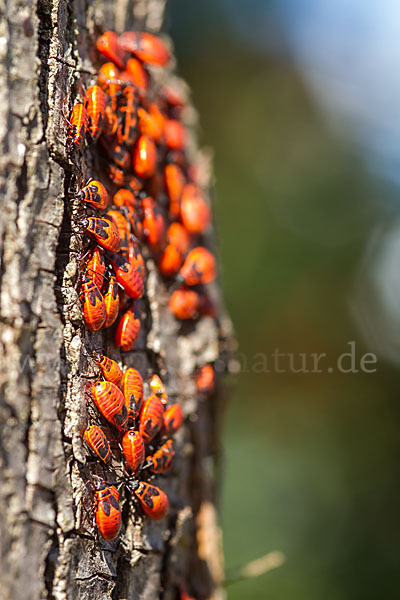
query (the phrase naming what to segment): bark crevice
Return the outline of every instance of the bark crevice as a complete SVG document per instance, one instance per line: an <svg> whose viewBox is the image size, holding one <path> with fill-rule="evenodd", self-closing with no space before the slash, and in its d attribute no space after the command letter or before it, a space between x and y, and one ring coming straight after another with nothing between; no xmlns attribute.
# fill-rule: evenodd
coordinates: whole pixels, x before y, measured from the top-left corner
<svg viewBox="0 0 400 600"><path fill-rule="evenodd" d="M46 140L46 134L49 110L48 101L48 64L50 52L50 47L52 31L51 8L51 3L40 0L37 3L37 8L36 12L39 23L38 28L38 57L40 61L40 69L38 78L39 98L39 106L43 121L43 140Z"/></svg>

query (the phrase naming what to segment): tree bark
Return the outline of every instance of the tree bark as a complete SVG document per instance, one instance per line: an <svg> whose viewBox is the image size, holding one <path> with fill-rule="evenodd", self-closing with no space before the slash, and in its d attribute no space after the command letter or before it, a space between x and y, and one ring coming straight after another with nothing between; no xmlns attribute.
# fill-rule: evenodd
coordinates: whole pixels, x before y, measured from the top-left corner
<svg viewBox="0 0 400 600"><path fill-rule="evenodd" d="M179 586L184 583L195 598L220 598L223 567L216 504L218 433L222 403L218 389L211 399L197 395L192 375L197 366L212 361L222 373L229 350L230 324L226 315L216 321L205 317L190 329L180 327L167 309L168 294L151 258L147 257L147 295L141 303L143 332L135 350L122 356L102 332L89 333L83 325L76 284L82 240L74 225L82 210L71 202L69 191L77 177L101 176L94 152L72 162L65 152L66 117L72 105L82 97L82 89L93 82L96 69L94 42L99 30L142 28L157 32L162 24L164 0L106 0L94 2L54 0L0 2L0 141L1 145L0 288L0 465L1 599L170 599L178 597ZM144 376L155 371L165 378L170 398L181 403L187 419L177 438L177 460L172 474L159 482L172 502L170 516L159 524L144 518L122 493L124 527L120 539L109 543L96 536L93 526L92 474L104 475L104 469L90 458L82 445L81 431L92 411L86 388L98 373L89 357L93 350L106 347L109 356L140 370ZM207 159L203 156L204 179L210 176ZM195 122L195 113L189 109L186 120ZM116 463L113 482L118 480Z"/></svg>

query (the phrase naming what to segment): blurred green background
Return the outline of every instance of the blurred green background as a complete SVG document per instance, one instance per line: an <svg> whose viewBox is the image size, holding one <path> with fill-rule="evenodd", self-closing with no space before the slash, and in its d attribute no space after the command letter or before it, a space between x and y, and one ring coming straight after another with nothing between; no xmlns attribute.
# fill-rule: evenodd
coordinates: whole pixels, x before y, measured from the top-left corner
<svg viewBox="0 0 400 600"><path fill-rule="evenodd" d="M393 190L369 174L352 146L332 134L291 58L283 51L262 52L234 34L217 2L188 3L181 0L169 0L167 28L174 40L180 73L189 82L201 120L201 143L215 149L215 207L225 300L237 333L242 366L226 415L224 438L226 460L223 499L221 509L227 570L276 549L287 555L285 565L269 574L228 587L228 600L245 598L279 600L323 600L399 598L398 515L400 420L398 397L399 370L378 358L377 373L271 373L261 372L259 352L270 357L275 348L284 353L326 353L328 366L355 341L357 360L370 349L362 338L349 309L361 258L374 227L400 211L393 207Z"/></svg>

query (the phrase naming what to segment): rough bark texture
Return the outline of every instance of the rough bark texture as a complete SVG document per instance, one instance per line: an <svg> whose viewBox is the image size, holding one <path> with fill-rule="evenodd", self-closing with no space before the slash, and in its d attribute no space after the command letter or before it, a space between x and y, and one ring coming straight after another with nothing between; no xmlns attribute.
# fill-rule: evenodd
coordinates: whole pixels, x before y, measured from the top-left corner
<svg viewBox="0 0 400 600"><path fill-rule="evenodd" d="M52 0L0 2L0 141L1 145L0 202L0 372L1 416L0 448L1 476L0 488L1 523L0 599L131 599L176 598L179 584L184 581L195 598L221 597L218 585L223 573L215 505L215 470L220 402L196 396L192 375L196 366L209 361L220 361L229 333L229 321L224 317L218 325L207 317L190 330L182 330L166 309L167 294L150 257L148 261L147 297L142 303L143 335L135 350L124 357L124 365L137 367L144 375L156 371L165 376L169 395L181 403L188 418L177 438L177 460L173 473L160 484L170 497L172 509L168 518L160 523L151 523L124 499L122 537L113 543L103 542L94 535L91 476L94 472L104 476L104 470L89 457L82 444L81 431L91 410L86 391L88 381L97 377L97 370L87 356L95 349L104 347L105 333L89 333L84 328L75 284L82 239L73 230L79 208L70 202L68 191L80 169L83 178L99 173L95 157L89 152L74 166L65 153L65 117L81 93L81 86L92 84L97 62L93 43L98 30L140 28L157 31L162 23L164 0L73 1ZM110 343L106 351L115 360L122 357Z"/></svg>

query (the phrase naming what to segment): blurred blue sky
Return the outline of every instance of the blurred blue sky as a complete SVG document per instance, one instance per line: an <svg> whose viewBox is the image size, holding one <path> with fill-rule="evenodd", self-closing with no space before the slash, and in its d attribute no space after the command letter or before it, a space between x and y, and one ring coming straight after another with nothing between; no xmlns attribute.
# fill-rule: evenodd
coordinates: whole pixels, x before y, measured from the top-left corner
<svg viewBox="0 0 400 600"><path fill-rule="evenodd" d="M219 0L221 8L235 35L243 39L247 45L268 53L288 50L308 83L317 102L332 126L341 134L352 136L362 152L371 170L399 183L400 179L400 51L400 16L399 3L394 0L379 2L375 0L255 0L245 3L238 0Z"/></svg>
<svg viewBox="0 0 400 600"><path fill-rule="evenodd" d="M400 182L400 19L399 2L394 0L379 2L375 0L257 0L244 4L238 0L219 0L232 32L248 46L264 54L279 53L290 56L299 71L307 88L323 119L333 133L352 145L370 173L392 185L395 195ZM352 312L368 344L381 356L399 363L398 325L400 321L398 264L400 237L398 216L388 228L387 215L382 215L382 221L377 223L370 240L352 303ZM381 203L388 208L392 196L387 189L386 199ZM347 239L344 229L339 235L335 232L337 242ZM285 215L285 202L276 206ZM326 228L322 228L321 235L326 237ZM347 202L353 202L350 195Z"/></svg>

